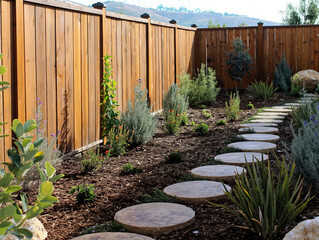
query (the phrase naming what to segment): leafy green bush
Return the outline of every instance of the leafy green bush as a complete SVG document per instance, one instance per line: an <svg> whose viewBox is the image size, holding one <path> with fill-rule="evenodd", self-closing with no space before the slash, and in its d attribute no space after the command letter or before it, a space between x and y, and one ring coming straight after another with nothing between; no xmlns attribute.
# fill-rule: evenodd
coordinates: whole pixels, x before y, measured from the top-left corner
<svg viewBox="0 0 319 240"><path fill-rule="evenodd" d="M302 190L302 181L299 177L295 182L293 178L295 166L295 164L286 163L284 159L281 161L277 159L277 163L279 170L278 177L274 176L274 173L270 167L270 162L266 163L257 160L250 165L246 164L247 170L247 174L241 174L235 178L235 185L230 192L224 185L226 194L228 197L237 208L237 210L230 209L229 207L213 203L213 205L224 208L235 216L244 224L244 228L248 228L259 236L260 239L278 239L289 223L299 216L310 200L309 195L302 199L300 195Z"/></svg>
<svg viewBox="0 0 319 240"><path fill-rule="evenodd" d="M319 103L317 102L312 102L314 103L309 103L303 104L296 108L293 108L291 113L290 113L292 120L292 121L297 127L301 127L305 121L310 119L313 115L318 115L319 113Z"/></svg>
<svg viewBox="0 0 319 240"><path fill-rule="evenodd" d="M141 90L141 83L134 88L135 97L134 98L134 104L130 101L128 102L127 107L127 112L123 113L121 118L122 124L126 126L129 131L132 135L132 144L137 145L142 144L146 142L151 139L156 129L157 121L157 117L151 113L151 109L149 106L147 99L147 90Z"/></svg>
<svg viewBox="0 0 319 240"><path fill-rule="evenodd" d="M219 154L229 153L236 152L242 152L242 150L232 147L231 147L225 146L227 147L224 147L219 150Z"/></svg>
<svg viewBox="0 0 319 240"><path fill-rule="evenodd" d="M227 120L230 121L234 121L238 119L240 111L240 99L238 90L235 94L231 93L230 96L229 103L226 102L225 104L226 106L226 112Z"/></svg>
<svg viewBox="0 0 319 240"><path fill-rule="evenodd" d="M166 163L171 164L183 162L183 154L177 150L174 151L169 153L170 154L166 157L165 161L166 159Z"/></svg>
<svg viewBox="0 0 319 240"><path fill-rule="evenodd" d="M122 174L127 175L133 175L137 173L141 172L141 168L140 170L139 168L134 166L134 165L130 163L126 163L123 167L122 165Z"/></svg>
<svg viewBox="0 0 319 240"><path fill-rule="evenodd" d="M165 122L165 126L164 127L167 133L170 134L174 134L178 132L180 125L181 127L181 122L182 120L181 115L175 112L173 111L175 110L169 110L166 114Z"/></svg>
<svg viewBox="0 0 319 240"><path fill-rule="evenodd" d="M153 194L144 194L139 197L139 200L136 201L138 204L156 202L166 202L177 203L180 201L176 198L171 196L166 195L163 191L155 187L152 193Z"/></svg>
<svg viewBox="0 0 319 240"><path fill-rule="evenodd" d="M231 51L226 53L227 55L226 64L227 68L227 72L233 81L234 80L238 82L241 82L245 74L250 74L250 71L252 63L253 62L251 57L249 53L249 49L245 49L245 45L242 40L241 38L236 38L233 42L233 50Z"/></svg>
<svg viewBox="0 0 319 240"><path fill-rule="evenodd" d="M69 190L69 194L73 194L73 193L77 192L76 198L78 203L81 204L88 202L94 201L96 195L94 192L94 188L95 186L91 184L86 184L85 186L82 184L80 184L80 185L72 187L70 191Z"/></svg>
<svg viewBox="0 0 319 240"><path fill-rule="evenodd" d="M280 91L285 92L289 92L290 90L291 85L291 81L290 79L292 75L292 71L287 63L285 53L284 53L275 70L273 82L275 87L279 89Z"/></svg>
<svg viewBox="0 0 319 240"><path fill-rule="evenodd" d="M274 83L270 83L261 81L255 81L255 83L250 84L247 89L250 95L251 95L256 99L258 99L266 101L276 96L277 87L276 89L273 84Z"/></svg>
<svg viewBox="0 0 319 240"><path fill-rule="evenodd" d="M291 95L293 96L300 97L302 94L303 86L303 82L301 78L300 78L298 74L296 74L291 77Z"/></svg>
<svg viewBox="0 0 319 240"><path fill-rule="evenodd" d="M94 172L101 168L103 161L104 163L104 158L100 155L99 151L94 149L90 149L83 154L83 158L81 161L81 168L83 172Z"/></svg>
<svg viewBox="0 0 319 240"><path fill-rule="evenodd" d="M307 183L311 184L318 192L319 188L319 136L319 126L317 121L318 119L317 115L313 115L310 119L305 121L301 128L299 129L297 133L294 133L294 137L292 142L291 149L292 157L296 164L296 168L298 173L303 175Z"/></svg>
<svg viewBox="0 0 319 240"><path fill-rule="evenodd" d="M181 115L181 126L185 126L188 125L189 120L188 119L188 114L187 116L186 112L183 112Z"/></svg>
<svg viewBox="0 0 319 240"><path fill-rule="evenodd" d="M190 105L193 106L202 105L200 104L210 105L217 100L216 98L220 91L220 88L217 87L217 83L214 70L208 67L207 72L206 69L205 64L202 64L200 69L196 77L192 81L189 74L186 74L180 77L180 83L181 81L180 88L181 94L187 97Z"/></svg>
<svg viewBox="0 0 319 240"><path fill-rule="evenodd" d="M163 99L163 114L165 119L167 114L167 113L172 110L177 114L181 115L181 114L186 112L189 106L187 97L186 96L181 94L179 90L179 88L177 84L172 84L166 93Z"/></svg>
<svg viewBox="0 0 319 240"><path fill-rule="evenodd" d="M254 109L254 106L250 101L249 104L246 105L246 108L249 109Z"/></svg>
<svg viewBox="0 0 319 240"><path fill-rule="evenodd" d="M210 119L212 117L211 113L208 113L205 108L202 112L202 114L205 118Z"/></svg>
<svg viewBox="0 0 319 240"><path fill-rule="evenodd" d="M196 126L196 124L193 120L190 125L192 126Z"/></svg>
<svg viewBox="0 0 319 240"><path fill-rule="evenodd" d="M198 107L196 108L201 109L206 109L207 107L207 106L203 104L200 104L196 106Z"/></svg>
<svg viewBox="0 0 319 240"><path fill-rule="evenodd" d="M88 227L80 233L80 235L84 235L89 234L103 232L124 232L126 231L124 227L120 224L114 221L110 221L102 224L98 224Z"/></svg>
<svg viewBox="0 0 319 240"><path fill-rule="evenodd" d="M212 128L204 123L199 123L201 124L197 124L193 129L195 131L196 135L203 136L208 135L209 133L209 129Z"/></svg>
<svg viewBox="0 0 319 240"><path fill-rule="evenodd" d="M132 140L132 137L134 133L134 131L131 132L131 133L127 130L123 124L119 125L120 126L114 125L113 127L110 131L107 136L107 144L109 144L109 150L108 155L113 156L117 156L125 154L127 148L130 144Z"/></svg>
<svg viewBox="0 0 319 240"><path fill-rule="evenodd" d="M226 120L220 120L214 124L217 126L227 125L226 124Z"/></svg>
<svg viewBox="0 0 319 240"><path fill-rule="evenodd" d="M111 78L112 76L111 60L111 56L107 55L103 57L104 66L103 71L103 76L101 90L101 104L100 102L101 108L101 132L102 138L106 137L108 133L112 128L114 125L118 125L119 123L119 119L118 121L119 112L115 109L119 106L117 101L115 100L116 96L116 91L117 87L116 86L117 84L115 80Z"/></svg>

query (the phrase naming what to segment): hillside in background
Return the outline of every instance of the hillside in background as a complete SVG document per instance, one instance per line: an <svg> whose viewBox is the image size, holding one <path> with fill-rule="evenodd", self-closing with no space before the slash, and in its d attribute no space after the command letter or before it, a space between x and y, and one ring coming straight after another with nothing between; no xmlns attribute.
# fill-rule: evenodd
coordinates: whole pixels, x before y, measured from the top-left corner
<svg viewBox="0 0 319 240"><path fill-rule="evenodd" d="M257 22L262 22L266 25L279 25L279 23L264 20L260 19L252 18L246 16L233 14L226 14L218 13L211 11L196 12L184 11L170 11L153 9L149 9L133 5L127 4L122 2L110 1L105 2L107 11L129 15L129 16L140 17L141 14L146 13L150 15L152 20L165 22L168 23L171 19L175 19L179 25L188 26L195 23L198 27L202 28L206 28L208 25L208 21L212 20L214 24L217 23L222 24L220 25L226 24L227 27L233 27L238 26L243 23L247 24L249 26L257 26Z"/></svg>

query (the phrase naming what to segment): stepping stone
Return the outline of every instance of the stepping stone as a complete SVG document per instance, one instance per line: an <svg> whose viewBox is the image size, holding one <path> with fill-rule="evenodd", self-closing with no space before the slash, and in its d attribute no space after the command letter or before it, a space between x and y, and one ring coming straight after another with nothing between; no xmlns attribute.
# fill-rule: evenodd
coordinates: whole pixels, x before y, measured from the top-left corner
<svg viewBox="0 0 319 240"><path fill-rule="evenodd" d="M121 232L103 232L99 233L89 234L73 238L73 240L154 240L154 239L149 237L133 233Z"/></svg>
<svg viewBox="0 0 319 240"><path fill-rule="evenodd" d="M266 116L288 116L288 113L276 112L260 112L262 113L257 113L257 115Z"/></svg>
<svg viewBox="0 0 319 240"><path fill-rule="evenodd" d="M262 122L264 123L248 123L240 124L239 127L242 128L260 127L278 127L278 124L272 123L268 123Z"/></svg>
<svg viewBox="0 0 319 240"><path fill-rule="evenodd" d="M190 208L180 204L172 203L168 203L157 202L153 203L146 203L132 206L121 210L116 213L114 218L116 222L121 224L129 231L147 235L169 234L170 232L175 231L181 229L190 225L194 222L195 218L195 212Z"/></svg>
<svg viewBox="0 0 319 240"><path fill-rule="evenodd" d="M281 106L273 106L270 108L279 109L283 109L281 108L287 109L291 109L291 106L283 105L279 105Z"/></svg>
<svg viewBox="0 0 319 240"><path fill-rule="evenodd" d="M278 123L276 124L280 123L283 123L283 120L275 119L252 119L254 120L250 120L250 122L255 123Z"/></svg>
<svg viewBox="0 0 319 240"><path fill-rule="evenodd" d="M198 167L196 168L191 170L191 174L197 177L199 177L205 179L220 181L233 181L235 176L238 175L242 174L246 172L244 168L236 166L228 165L209 165L207 166Z"/></svg>
<svg viewBox="0 0 319 240"><path fill-rule="evenodd" d="M221 161L227 164L235 165L240 166L246 166L246 160L248 164L251 163L257 159L260 161L265 160L263 161L268 160L268 156L265 154L254 152L235 152L231 153L227 153L218 155L213 158L216 160Z"/></svg>
<svg viewBox="0 0 319 240"><path fill-rule="evenodd" d="M252 117L256 118L254 119L285 119L285 116L273 115L257 115Z"/></svg>
<svg viewBox="0 0 319 240"><path fill-rule="evenodd" d="M304 92L303 97L308 98L312 98L318 96L315 94L309 93L305 93Z"/></svg>
<svg viewBox="0 0 319 240"><path fill-rule="evenodd" d="M268 112L291 112L292 111L291 108L284 108L280 107L282 108L269 108L263 109L263 111Z"/></svg>
<svg viewBox="0 0 319 240"><path fill-rule="evenodd" d="M245 140L250 141L254 141L271 142L276 142L281 138L277 135L269 134L241 134L236 136L243 138Z"/></svg>
<svg viewBox="0 0 319 240"><path fill-rule="evenodd" d="M221 182L209 181L188 181L174 184L167 187L163 190L166 195L172 196L185 201L194 202L204 202L208 200L216 200L225 197L225 190ZM231 187L225 185L230 192Z"/></svg>
<svg viewBox="0 0 319 240"><path fill-rule="evenodd" d="M277 133L279 131L278 128L272 127L250 127L248 128L241 128L240 127L239 132L246 132L250 130L253 130L255 134L256 133Z"/></svg>
<svg viewBox="0 0 319 240"><path fill-rule="evenodd" d="M269 151L275 150L276 148L276 144L271 143L267 142L248 141L243 141L245 142L237 142L229 144L228 147L236 148L242 150L242 151L253 152L259 152L266 153Z"/></svg>
<svg viewBox="0 0 319 240"><path fill-rule="evenodd" d="M300 103L286 103L283 105L288 106L298 106L296 107L303 105Z"/></svg>

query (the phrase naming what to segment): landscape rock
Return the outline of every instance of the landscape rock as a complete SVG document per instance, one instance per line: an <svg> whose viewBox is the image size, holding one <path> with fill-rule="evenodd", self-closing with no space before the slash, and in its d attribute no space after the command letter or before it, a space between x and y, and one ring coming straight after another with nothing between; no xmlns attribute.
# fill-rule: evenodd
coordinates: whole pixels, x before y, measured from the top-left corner
<svg viewBox="0 0 319 240"><path fill-rule="evenodd" d="M286 234L283 240L315 240L319 239L319 217L315 217L317 218L310 220L306 220L301 222L294 228L289 232Z"/></svg>
<svg viewBox="0 0 319 240"><path fill-rule="evenodd" d="M316 71L311 69L307 69L309 70L305 70L297 72L297 73L302 80L303 80L305 89L308 91L306 92L315 92L316 87L317 89L317 84L319 84L319 72Z"/></svg>

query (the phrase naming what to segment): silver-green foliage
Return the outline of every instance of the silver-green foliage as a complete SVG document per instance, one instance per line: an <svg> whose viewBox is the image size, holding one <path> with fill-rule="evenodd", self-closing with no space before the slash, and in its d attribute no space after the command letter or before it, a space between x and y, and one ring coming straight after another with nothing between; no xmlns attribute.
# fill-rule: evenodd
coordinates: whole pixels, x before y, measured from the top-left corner
<svg viewBox="0 0 319 240"><path fill-rule="evenodd" d="M127 111L122 114L121 118L122 124L126 126L130 133L132 133L132 143L135 145L143 144L144 143L151 139L155 131L157 123L157 117L151 113L151 108L149 105L147 98L147 90L142 90L141 85L142 84L138 84L134 89L135 96L133 103L130 100L127 105Z"/></svg>
<svg viewBox="0 0 319 240"><path fill-rule="evenodd" d="M287 63L285 53L284 53L275 70L273 82L275 87L279 89L280 91L285 92L289 92L291 87L291 81L292 71Z"/></svg>
<svg viewBox="0 0 319 240"><path fill-rule="evenodd" d="M298 127L302 127L303 123L307 120L312 119L310 118L314 116L312 115L318 115L319 113L318 105L319 103L317 102L311 102L313 103L309 103L303 104L297 108L293 108L291 113L290 113L292 120L293 123Z"/></svg>
<svg viewBox="0 0 319 240"><path fill-rule="evenodd" d="M313 116L310 120L306 121L301 128L299 128L298 132L294 134L294 138L292 142L291 149L293 159L296 164L296 168L298 172L303 175L307 183L312 184L314 188L318 191L319 189L319 130L319 126L317 121L318 117Z"/></svg>
<svg viewBox="0 0 319 240"><path fill-rule="evenodd" d="M205 64L202 64L200 69L198 69L198 75L193 79L191 79L189 74L185 74L179 77L181 82L180 86L181 94L187 97L190 105L195 106L202 104L209 105L216 101L216 98L220 91L220 88L217 87L218 84L216 80L216 74L213 69L208 67L206 73L206 68Z"/></svg>
<svg viewBox="0 0 319 240"><path fill-rule="evenodd" d="M189 106L187 96L181 94L179 88L177 84L172 84L166 93L163 99L163 114L165 115L169 112L167 111L175 110L173 111L177 114L181 114L187 111L187 110Z"/></svg>

